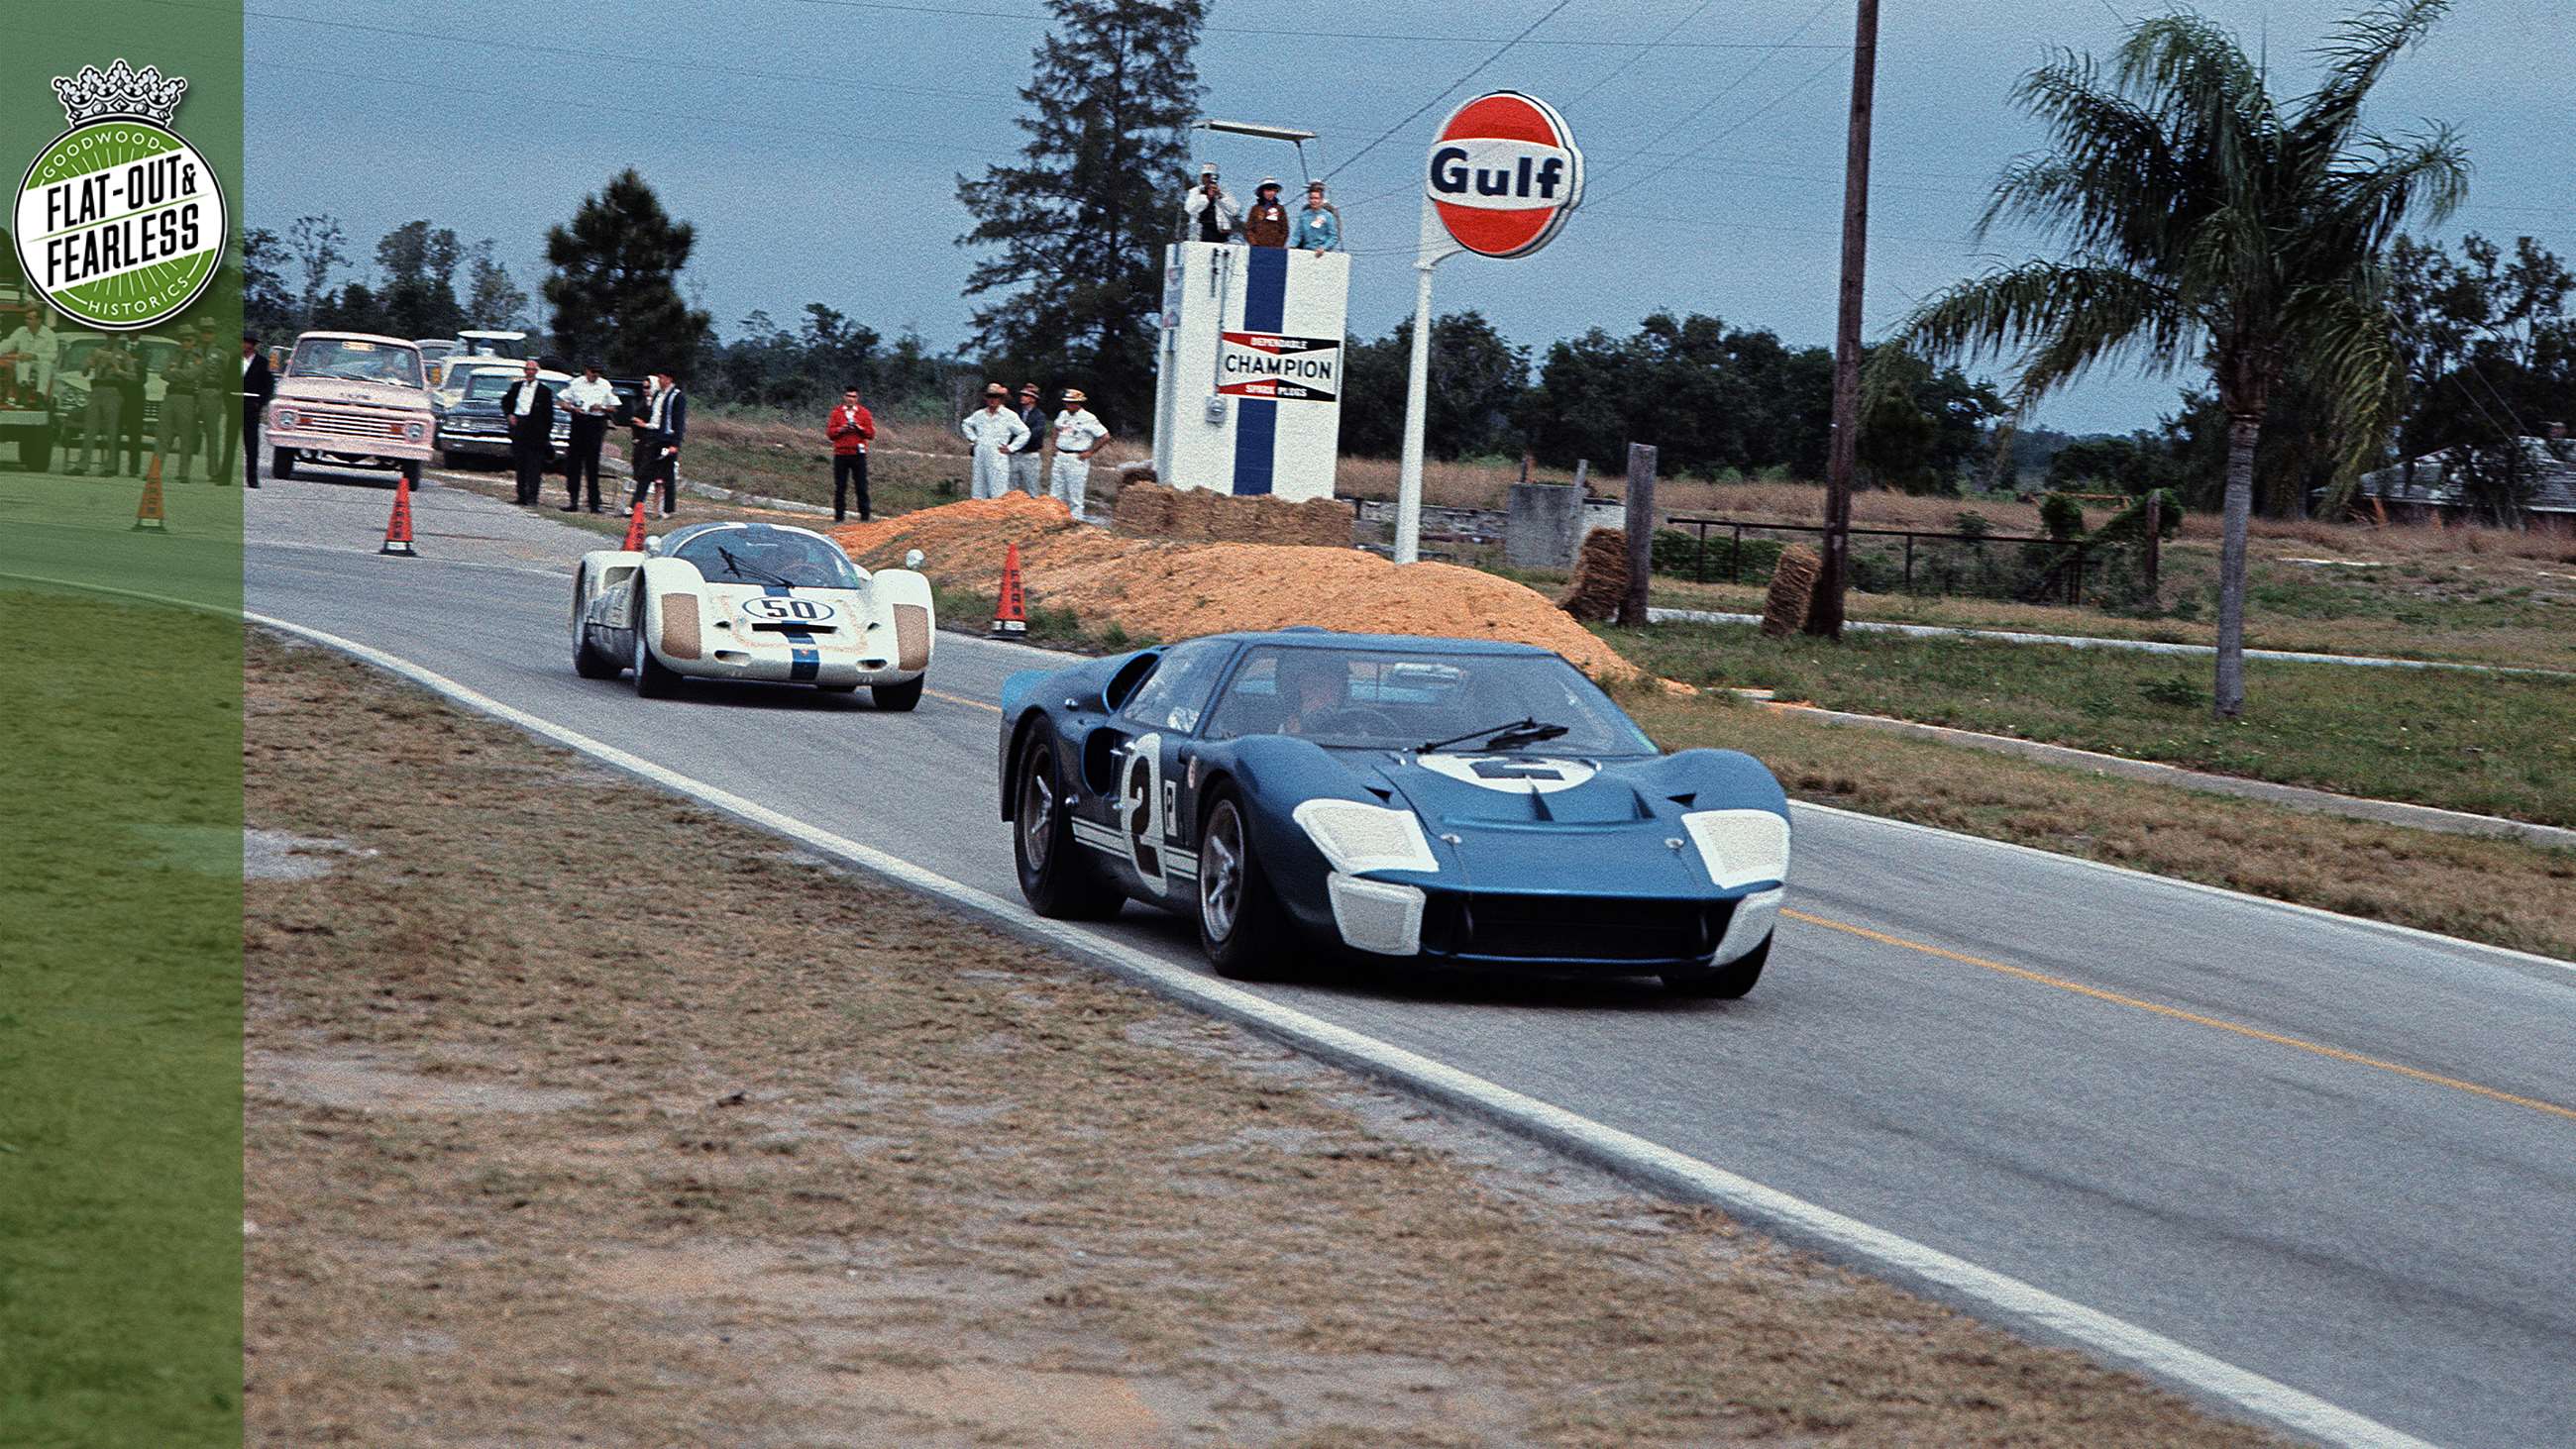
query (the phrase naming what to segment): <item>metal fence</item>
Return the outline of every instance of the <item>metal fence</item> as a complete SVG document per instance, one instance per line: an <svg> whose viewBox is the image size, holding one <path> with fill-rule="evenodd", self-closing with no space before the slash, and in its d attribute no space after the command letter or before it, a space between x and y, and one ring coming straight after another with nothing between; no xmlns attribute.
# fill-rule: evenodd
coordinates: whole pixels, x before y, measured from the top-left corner
<svg viewBox="0 0 2576 1449"><path fill-rule="evenodd" d="M1922 595L1965 594L2074 605L2111 601L2114 596L2135 592L2154 593L2157 550L2143 543L2060 540L2043 536L1851 527L1850 585L1865 592ZM1659 532L1654 560L1656 573L1699 582L1760 583L1768 580L1784 537L1822 539L1825 527L1686 515L1666 515L1662 530L1690 533L1681 558Z"/></svg>

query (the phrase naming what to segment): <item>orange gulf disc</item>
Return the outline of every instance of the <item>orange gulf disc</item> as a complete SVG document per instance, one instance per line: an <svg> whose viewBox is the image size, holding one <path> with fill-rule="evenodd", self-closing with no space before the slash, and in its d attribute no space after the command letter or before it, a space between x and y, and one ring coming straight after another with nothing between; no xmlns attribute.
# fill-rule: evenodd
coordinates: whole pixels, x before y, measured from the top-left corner
<svg viewBox="0 0 2576 1449"><path fill-rule="evenodd" d="M1425 179L1426 191L1445 230L1462 248L1488 257L1514 257L1534 251L1551 239L1580 198L1582 161L1565 120L1543 101L1515 92L1496 92L1469 100L1450 115L1433 142Z"/></svg>

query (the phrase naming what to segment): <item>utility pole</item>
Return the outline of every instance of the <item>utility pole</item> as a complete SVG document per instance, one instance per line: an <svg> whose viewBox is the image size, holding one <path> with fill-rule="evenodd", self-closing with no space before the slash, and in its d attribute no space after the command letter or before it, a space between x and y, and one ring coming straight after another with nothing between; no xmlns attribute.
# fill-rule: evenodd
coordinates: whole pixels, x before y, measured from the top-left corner
<svg viewBox="0 0 2576 1449"><path fill-rule="evenodd" d="M1847 148L1846 194L1842 239L1841 276L1832 403L1834 427L1830 438L1826 518L1821 571L1805 632L1839 640L1844 622L1852 487L1859 428L1861 351L1871 137L1879 0L1858 0Z"/></svg>

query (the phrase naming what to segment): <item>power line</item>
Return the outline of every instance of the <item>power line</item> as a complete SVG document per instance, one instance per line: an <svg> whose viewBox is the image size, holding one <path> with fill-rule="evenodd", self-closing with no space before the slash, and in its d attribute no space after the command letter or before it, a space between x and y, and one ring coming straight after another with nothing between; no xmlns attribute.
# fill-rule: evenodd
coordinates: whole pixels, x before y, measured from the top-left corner
<svg viewBox="0 0 2576 1449"><path fill-rule="evenodd" d="M1376 148L1405 126L1421 116L1451 93L1482 72L1545 23L1563 10L1572 0L1559 0L1510 40L1506 41L1463 75L1440 90L1414 111L1385 130L1327 174L1336 175Z"/></svg>
<svg viewBox="0 0 2576 1449"><path fill-rule="evenodd" d="M1828 60L1825 65L1803 78L1793 86L1710 137L1708 142L1713 143L1739 131L1811 86L1837 67L1838 61ZM1606 202L1642 187L1671 170L1683 157L1667 161L1601 199Z"/></svg>
<svg viewBox="0 0 2576 1449"><path fill-rule="evenodd" d="M1620 159L1633 159L1704 116L1766 66L1816 24L1835 0L1821 0L1791 33L1754 60L1742 73L1688 114L1674 122L1639 147L1633 148ZM1818 79L1836 63L1831 61L1789 91L1701 143L1697 150L1704 151L1717 140L1728 136ZM1660 175L1676 163L1670 161L1603 200L1609 200Z"/></svg>
<svg viewBox="0 0 2576 1449"><path fill-rule="evenodd" d="M1617 66L1596 80L1567 103L1567 110L1576 106L1634 65L1647 51L1642 49L1632 53ZM1669 28L1650 45L1660 50L1671 37L1696 20L1714 4L1716 0L1701 0L1700 4Z"/></svg>
<svg viewBox="0 0 2576 1449"><path fill-rule="evenodd" d="M1494 41L1500 38L1445 34L1314 30L1253 26L1203 25L1200 33L1338 40L1392 41L1475 45ZM893 0L791 0L795 3L824 7L980 18L996 18L1042 24L1052 19L1049 15L1022 12L898 3ZM1535 46L1643 49L1656 47L1657 42L1588 38L1558 38L1526 42ZM1752 50L1765 48L1757 42L1674 42L1665 48L1701 50ZM1802 48L1848 50L1848 46L1835 43L1819 43Z"/></svg>

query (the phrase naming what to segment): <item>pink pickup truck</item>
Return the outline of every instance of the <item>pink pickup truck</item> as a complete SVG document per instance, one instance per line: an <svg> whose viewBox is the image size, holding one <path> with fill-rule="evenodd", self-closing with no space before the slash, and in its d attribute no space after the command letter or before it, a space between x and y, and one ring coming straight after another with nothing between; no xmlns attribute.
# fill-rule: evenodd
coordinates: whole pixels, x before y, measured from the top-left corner
<svg viewBox="0 0 2576 1449"><path fill-rule="evenodd" d="M274 477L292 479L298 459L361 467L391 467L416 484L436 444L436 424L420 351L413 342L384 336L335 332L306 332L298 338L264 417Z"/></svg>

